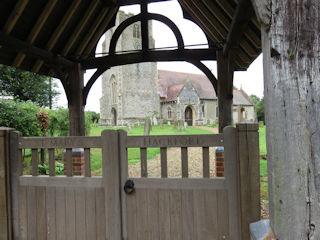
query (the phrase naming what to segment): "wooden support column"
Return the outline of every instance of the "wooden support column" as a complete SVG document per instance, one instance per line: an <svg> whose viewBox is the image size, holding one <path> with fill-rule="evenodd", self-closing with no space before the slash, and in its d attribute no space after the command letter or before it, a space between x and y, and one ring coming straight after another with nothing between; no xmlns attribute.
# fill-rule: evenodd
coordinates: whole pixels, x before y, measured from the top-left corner
<svg viewBox="0 0 320 240"><path fill-rule="evenodd" d="M9 133L12 129L0 127L0 239L7 240L11 240L12 238L11 206L10 185L9 162Z"/></svg>
<svg viewBox="0 0 320 240"><path fill-rule="evenodd" d="M68 97L69 119L69 136L85 136L85 126L84 128L85 123L84 112L83 95L84 83L83 76L84 72L82 69L80 64L76 64L74 68L69 74L67 83L66 92Z"/></svg>
<svg viewBox="0 0 320 240"><path fill-rule="evenodd" d="M233 92L233 83L234 61L233 56L230 50L226 56L224 56L222 50L218 50L217 53L218 77L218 97L219 119L219 133L223 133L223 128L229 125L233 125L232 114Z"/></svg>

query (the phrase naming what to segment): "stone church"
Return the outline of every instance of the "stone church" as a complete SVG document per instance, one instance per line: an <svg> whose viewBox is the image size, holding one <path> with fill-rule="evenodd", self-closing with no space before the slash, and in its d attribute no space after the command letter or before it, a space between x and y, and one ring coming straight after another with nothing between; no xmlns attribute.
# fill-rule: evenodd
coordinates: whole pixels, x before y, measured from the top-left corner
<svg viewBox="0 0 320 240"><path fill-rule="evenodd" d="M132 125L144 123L146 117L149 116L155 121L162 119L167 123L172 124L174 120L183 120L189 125L196 125L211 124L217 120L218 116L218 103L216 94L212 85L206 76L198 74L183 73L161 70L157 70L157 63L141 63L114 67L105 72L102 77L102 96L100 100L100 124L109 126L120 125ZM255 114L253 104L247 94L242 90L234 90L233 111L233 118L235 123L242 120L255 120ZM140 23L138 22L129 26L122 34L118 42L116 52L127 51L141 50L141 40ZM105 40L103 44L103 52L108 52L109 45L111 37L115 29L115 26L105 34ZM116 26L132 15L120 11L116 19ZM150 48L154 48L154 40L152 37L152 26L150 21L149 27L150 39L151 44Z"/></svg>

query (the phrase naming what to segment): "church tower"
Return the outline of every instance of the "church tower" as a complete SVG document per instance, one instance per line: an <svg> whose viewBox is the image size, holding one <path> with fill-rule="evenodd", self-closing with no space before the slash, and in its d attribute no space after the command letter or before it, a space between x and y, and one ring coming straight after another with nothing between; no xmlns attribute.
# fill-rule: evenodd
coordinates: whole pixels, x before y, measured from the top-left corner
<svg viewBox="0 0 320 240"><path fill-rule="evenodd" d="M158 115L160 111L159 96L157 88L157 80L158 76L157 69L157 63L141 63L114 67L106 71L102 76L102 96L100 100L100 125L124 125L142 123L147 116L153 116ZM140 22L136 22L125 29L121 35L117 43L116 52L141 50L141 31ZM119 11L116 18L116 26L110 29L105 35L105 40L103 44L103 52L108 52L111 38L117 26L126 19L134 15ZM154 40L152 37L152 25L150 20L149 25L149 36L150 48L154 48Z"/></svg>

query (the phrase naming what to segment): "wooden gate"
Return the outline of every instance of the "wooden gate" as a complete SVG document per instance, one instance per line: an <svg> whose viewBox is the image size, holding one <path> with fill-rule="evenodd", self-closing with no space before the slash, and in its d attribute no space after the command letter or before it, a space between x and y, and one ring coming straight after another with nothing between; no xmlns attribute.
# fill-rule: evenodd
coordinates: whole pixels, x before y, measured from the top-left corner
<svg viewBox="0 0 320 240"><path fill-rule="evenodd" d="M248 214L260 209L252 205L259 203L251 195L252 184L256 179L246 179L247 183L240 177L239 162L239 155L243 154L238 147L239 131L232 127L226 127L223 134L211 135L167 136L127 136L125 131L119 130L105 130L100 137L23 138L16 132L11 132L10 139L11 204L13 224L13 239L108 239L112 240L123 239L131 240L136 239L142 240L147 239L229 239L233 240L246 239L248 222L257 220L254 214ZM213 146L224 146L225 152L225 178L209 178L209 148ZM203 147L203 178L188 178L188 147ZM148 147L159 147L161 154L161 178L148 178L147 163L147 151ZM168 178L167 151L169 147L181 147L181 178ZM128 178L128 169L127 152L128 148L140 148L141 158L141 178ZM73 176L72 159L72 148L84 148L85 164L85 176ZM90 171L90 148L102 148L102 177L92 177ZM54 149L58 148L66 149L66 176L55 176ZM38 168L37 149L48 149L49 155L49 176L38 175ZM32 175L22 175L22 149L31 149L32 161ZM249 166L243 165L247 171L243 174L251 176ZM240 188L246 190L245 194L240 195ZM249 153L248 160L252 161Z"/></svg>

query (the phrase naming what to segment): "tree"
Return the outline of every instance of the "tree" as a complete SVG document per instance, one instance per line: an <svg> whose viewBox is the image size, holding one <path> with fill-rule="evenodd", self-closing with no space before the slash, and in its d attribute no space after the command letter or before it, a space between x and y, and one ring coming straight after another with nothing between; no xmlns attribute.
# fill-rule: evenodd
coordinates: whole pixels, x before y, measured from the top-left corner
<svg viewBox="0 0 320 240"><path fill-rule="evenodd" d="M44 76L39 75L34 73L28 72L3 65L0 64L0 95L5 95L12 96L16 99L24 101L28 101L29 100L37 104L42 107L48 107L52 108L52 100L59 94L56 90L56 85L52 83L51 78Z"/></svg>
<svg viewBox="0 0 320 240"><path fill-rule="evenodd" d="M320 239L320 120L320 80L319 65L320 53L319 49L320 43L320 0L251 0L257 16L261 24L262 41L264 64L265 109L266 113L268 165L269 189L269 204L271 225L278 239Z"/></svg>
<svg viewBox="0 0 320 240"><path fill-rule="evenodd" d="M255 95L250 95L250 98L254 104L254 107L257 114L257 120L260 121L265 121L264 114L264 97L261 99Z"/></svg>

